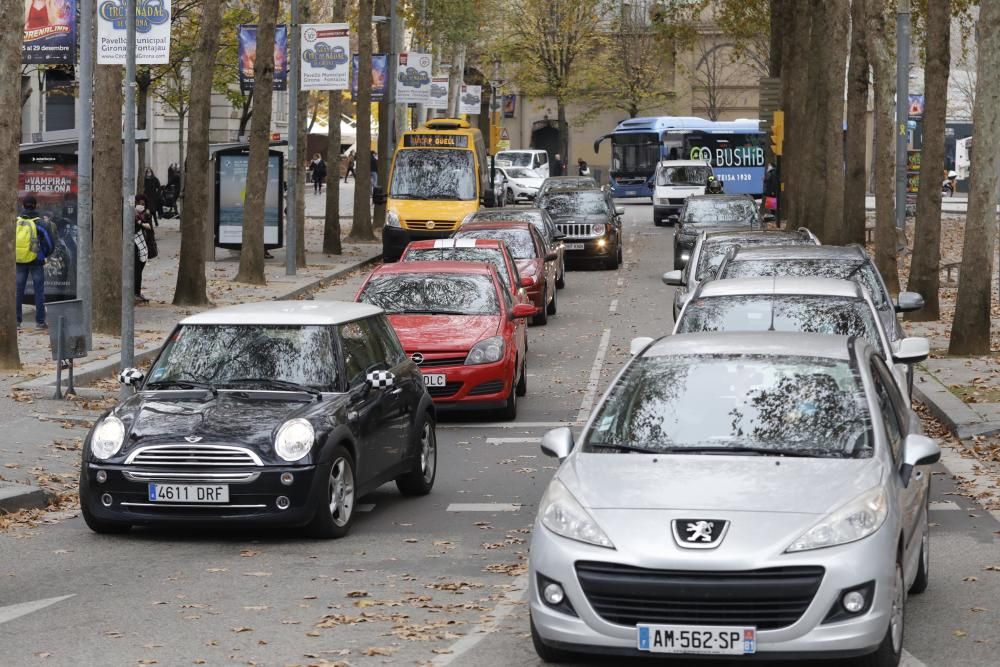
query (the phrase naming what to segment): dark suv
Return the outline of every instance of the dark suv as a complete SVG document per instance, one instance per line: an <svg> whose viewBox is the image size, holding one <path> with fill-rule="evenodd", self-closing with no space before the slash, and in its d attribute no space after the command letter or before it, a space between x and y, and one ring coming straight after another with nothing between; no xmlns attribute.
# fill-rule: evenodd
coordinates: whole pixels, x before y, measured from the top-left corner
<svg viewBox="0 0 1000 667"><path fill-rule="evenodd" d="M621 264L623 255L621 227L621 216L625 213L623 208L615 207L605 191L595 186L583 187L563 187L551 189L538 197L537 205L548 212L560 233L564 235L565 256L567 261L580 260L600 262L604 268L615 269Z"/></svg>
<svg viewBox="0 0 1000 667"><path fill-rule="evenodd" d="M703 232L730 229L756 230L762 228L762 222L755 201L749 195L705 195L689 197L677 217L674 239L674 269L681 268L689 259L699 236Z"/></svg>

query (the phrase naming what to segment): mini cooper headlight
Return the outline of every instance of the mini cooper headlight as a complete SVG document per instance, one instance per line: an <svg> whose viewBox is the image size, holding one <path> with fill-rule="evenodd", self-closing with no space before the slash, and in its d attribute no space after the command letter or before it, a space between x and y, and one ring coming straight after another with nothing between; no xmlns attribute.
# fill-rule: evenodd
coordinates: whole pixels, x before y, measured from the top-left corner
<svg viewBox="0 0 1000 667"><path fill-rule="evenodd" d="M787 548L786 552L796 552L835 546L863 539L877 531L885 521L888 513L888 500L883 487L876 487L862 494L834 511L806 532Z"/></svg>
<svg viewBox="0 0 1000 667"><path fill-rule="evenodd" d="M605 234L606 230L606 225L602 223L597 223L592 226L592 234L595 236L600 236Z"/></svg>
<svg viewBox="0 0 1000 667"><path fill-rule="evenodd" d="M465 365L473 365L498 362L503 357L504 351L504 343L502 337L497 336L485 339L475 344L469 352L465 361Z"/></svg>
<svg viewBox="0 0 1000 667"><path fill-rule="evenodd" d="M123 422L114 415L107 415L97 426L93 432L90 445L91 452L96 458L108 460L117 453L123 444L125 435L125 428Z"/></svg>
<svg viewBox="0 0 1000 667"><path fill-rule="evenodd" d="M614 545L595 521L562 483L554 479L548 487L540 503L538 512L542 525L562 537L606 548L615 549Z"/></svg>
<svg viewBox="0 0 1000 667"><path fill-rule="evenodd" d="M386 211L386 226L388 227L401 228L401 224L399 215L393 211Z"/></svg>
<svg viewBox="0 0 1000 667"><path fill-rule="evenodd" d="M315 431L310 422L304 419L296 418L286 422L279 428L275 438L275 451L283 459L290 462L299 460L309 453L315 441Z"/></svg>

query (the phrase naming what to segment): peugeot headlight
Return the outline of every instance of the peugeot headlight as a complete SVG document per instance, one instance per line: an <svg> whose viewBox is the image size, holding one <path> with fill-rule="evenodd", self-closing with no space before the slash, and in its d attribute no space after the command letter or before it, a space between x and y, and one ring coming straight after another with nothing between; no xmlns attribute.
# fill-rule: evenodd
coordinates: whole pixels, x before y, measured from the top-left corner
<svg viewBox="0 0 1000 667"><path fill-rule="evenodd" d="M118 452L124 442L125 430L123 422L114 415L107 415L97 426L92 433L90 446L91 452L96 458L105 460L110 458Z"/></svg>
<svg viewBox="0 0 1000 667"><path fill-rule="evenodd" d="M315 441L315 431L310 422L304 419L296 418L286 422L279 428L275 438L275 451L283 459L290 462L299 460L309 453Z"/></svg>
<svg viewBox="0 0 1000 667"><path fill-rule="evenodd" d="M401 228L401 223L399 215L395 212L390 210L386 212L386 226L389 227Z"/></svg>
<svg viewBox="0 0 1000 667"><path fill-rule="evenodd" d="M562 537L610 549L616 548L603 531L560 480L553 480L548 487L539 505L538 514L543 526Z"/></svg>
<svg viewBox="0 0 1000 667"><path fill-rule="evenodd" d="M888 500L883 487L876 487L862 494L833 512L806 532L787 548L785 552L796 552L835 546L863 539L877 531L885 521L888 513Z"/></svg>
<svg viewBox="0 0 1000 667"><path fill-rule="evenodd" d="M475 344L469 352L465 361L465 365L473 365L497 362L503 357L504 351L504 343L502 337L497 336L485 339Z"/></svg>
<svg viewBox="0 0 1000 667"><path fill-rule="evenodd" d="M606 230L606 225L601 223L592 225L592 234L596 236L604 235Z"/></svg>

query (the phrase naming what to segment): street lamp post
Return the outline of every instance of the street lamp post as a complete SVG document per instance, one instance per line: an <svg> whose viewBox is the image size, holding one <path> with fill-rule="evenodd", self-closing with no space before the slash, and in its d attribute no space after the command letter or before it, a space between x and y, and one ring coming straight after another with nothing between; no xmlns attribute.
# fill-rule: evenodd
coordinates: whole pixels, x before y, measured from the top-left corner
<svg viewBox="0 0 1000 667"><path fill-rule="evenodd" d="M120 365L122 369L130 367L134 364L134 310L135 298L134 289L135 221L134 198L136 182L135 153L136 109L135 105L136 89L136 0L125 0L126 28L126 47L123 158L122 182L123 186L122 197L123 206L122 227L123 240L122 261L121 308L122 312ZM129 388L123 386L123 397Z"/></svg>
<svg viewBox="0 0 1000 667"><path fill-rule="evenodd" d="M288 181L286 205L286 275L295 277L297 266L297 235L298 229L296 223L298 216L304 215L304 211L299 211L297 195L299 188L303 187L299 173L298 136L299 131L298 100L300 89L300 27L298 21L299 0L291 0L290 38L291 44L291 56L289 64L288 129Z"/></svg>

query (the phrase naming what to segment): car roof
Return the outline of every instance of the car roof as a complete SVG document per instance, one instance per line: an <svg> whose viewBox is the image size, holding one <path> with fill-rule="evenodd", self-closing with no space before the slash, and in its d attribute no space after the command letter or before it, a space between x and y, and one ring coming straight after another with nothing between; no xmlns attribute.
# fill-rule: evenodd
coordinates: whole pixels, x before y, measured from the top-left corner
<svg viewBox="0 0 1000 667"><path fill-rule="evenodd" d="M687 197L687 201L700 200L717 201L723 199L728 199L732 200L737 199L748 199L752 201L752 197L746 194L731 194L724 193L720 194L692 195Z"/></svg>
<svg viewBox="0 0 1000 667"><path fill-rule="evenodd" d="M485 263L445 260L443 261L411 262L396 262L379 266L372 272L372 276L392 274L425 273L442 273L486 275L496 271L493 266Z"/></svg>
<svg viewBox="0 0 1000 667"><path fill-rule="evenodd" d="M738 248L732 261L798 259L866 260L867 256L861 247L856 245L841 246L823 245L790 245L786 246L748 247Z"/></svg>
<svg viewBox="0 0 1000 667"><path fill-rule="evenodd" d="M519 221L489 220L477 221L473 220L460 227L456 232L456 235L468 231L472 231L498 229L535 229L534 225L529 222Z"/></svg>
<svg viewBox="0 0 1000 667"><path fill-rule="evenodd" d="M526 213L538 217L542 217L543 209L535 207L502 207L491 209L481 209L472 213L469 219L470 223L479 220L486 221L502 219L504 215L510 214L513 215L518 215Z"/></svg>
<svg viewBox="0 0 1000 667"><path fill-rule="evenodd" d="M546 189L546 195L561 194L567 194L579 192L595 192L603 195L604 193L600 186L593 183L583 183L576 185L569 185L560 183Z"/></svg>
<svg viewBox="0 0 1000 667"><path fill-rule="evenodd" d="M807 239L806 232L785 230L765 230L740 228L736 229L703 232L708 242L718 241L737 240L743 239L766 238L777 240L782 240L795 241Z"/></svg>
<svg viewBox="0 0 1000 667"><path fill-rule="evenodd" d="M710 297L744 295L802 295L855 298L864 299L861 285L852 281L831 278L787 276L785 277L762 277L715 280L704 282L698 290L698 297Z"/></svg>
<svg viewBox="0 0 1000 667"><path fill-rule="evenodd" d="M503 242L495 239L461 238L447 238L443 239L431 239L412 241L407 245L409 249L417 250L463 248L481 248L502 249Z"/></svg>
<svg viewBox="0 0 1000 667"><path fill-rule="evenodd" d="M758 355L779 357L800 356L846 360L850 358L851 337L795 332L765 331L761 332L707 332L676 334L663 337L655 341L641 353L643 357L657 357L677 355Z"/></svg>
<svg viewBox="0 0 1000 667"><path fill-rule="evenodd" d="M246 303L212 309L184 318L179 324L186 325L336 325L383 313L381 308L368 304L338 301L309 300L311 301L265 301Z"/></svg>

